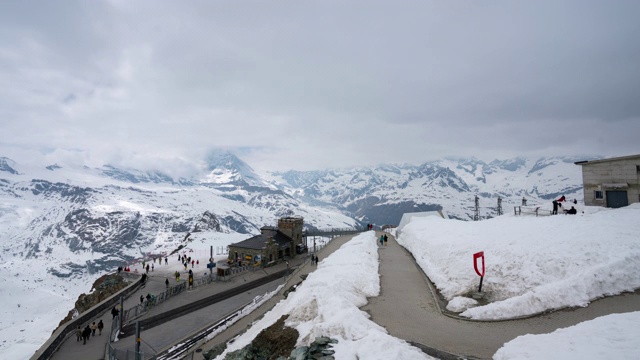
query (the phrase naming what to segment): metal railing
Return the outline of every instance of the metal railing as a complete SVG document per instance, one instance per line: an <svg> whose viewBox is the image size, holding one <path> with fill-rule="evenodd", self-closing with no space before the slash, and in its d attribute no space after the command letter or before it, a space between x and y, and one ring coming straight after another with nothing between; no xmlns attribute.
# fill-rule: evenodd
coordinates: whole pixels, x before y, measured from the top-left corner
<svg viewBox="0 0 640 360"><path fill-rule="evenodd" d="M359 229L353 228L331 228L329 229L322 229L308 230L303 232L303 237L314 236L334 236L347 235L362 232L367 230L364 228Z"/></svg>

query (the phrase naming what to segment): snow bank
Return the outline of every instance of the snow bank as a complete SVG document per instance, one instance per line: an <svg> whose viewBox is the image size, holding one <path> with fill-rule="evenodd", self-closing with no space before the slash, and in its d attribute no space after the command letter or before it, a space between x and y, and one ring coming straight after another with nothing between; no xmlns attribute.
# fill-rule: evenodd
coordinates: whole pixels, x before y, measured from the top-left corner
<svg viewBox="0 0 640 360"><path fill-rule="evenodd" d="M218 359L222 359L226 353L237 350L249 344L261 331L274 323L283 315L289 314L286 325L295 328L300 334L297 346L309 345L317 336L326 336L338 339L339 343L334 345L335 359L370 359L377 358L400 359L430 359L427 355L404 341L388 335L385 329L369 320L369 316L358 308L367 303L367 297L377 296L380 290L378 270L378 253L374 232L370 231L355 237L327 258L320 262L316 271L310 274L297 290L289 294L288 298L280 302L233 343Z"/></svg>
<svg viewBox="0 0 640 360"><path fill-rule="evenodd" d="M484 250L486 270L483 286L490 304L467 309L460 315L476 319L501 319L529 315L548 310L585 305L599 297L630 291L640 287L640 229L637 225L640 214L640 203L625 208L590 211L576 215L562 215L541 217L508 215L480 222L466 222L435 218L418 218L406 226L398 241L412 253L421 267L448 301L478 289L479 278L474 272L472 254Z"/></svg>
<svg viewBox="0 0 640 360"><path fill-rule="evenodd" d="M548 334L520 336L507 343L494 354L493 359L497 360L520 359L637 359L640 352L640 327L636 324L640 323L640 312L630 312L632 313L614 314L601 317L566 328L560 329Z"/></svg>

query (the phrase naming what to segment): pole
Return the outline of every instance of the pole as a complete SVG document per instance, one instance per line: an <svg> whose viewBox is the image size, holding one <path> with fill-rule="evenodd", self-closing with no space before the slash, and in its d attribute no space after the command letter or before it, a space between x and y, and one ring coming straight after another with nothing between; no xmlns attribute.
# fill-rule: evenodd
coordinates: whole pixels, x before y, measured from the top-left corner
<svg viewBox="0 0 640 360"><path fill-rule="evenodd" d="M212 272L213 266L212 267L213 259L213 247L211 244L210 249L210 277L212 276Z"/></svg>
<svg viewBox="0 0 640 360"><path fill-rule="evenodd" d="M478 291L480 294L481 290L483 281L483 276L481 276L479 287Z"/></svg>
<svg viewBox="0 0 640 360"><path fill-rule="evenodd" d="M284 280L285 285L287 281L287 277L289 270L289 265L288 261L285 261L287 267L287 271L285 273Z"/></svg>
<svg viewBox="0 0 640 360"><path fill-rule="evenodd" d="M122 329L124 320L124 309L123 305L124 301L124 297L122 296L120 296L120 317L119 332L118 336L119 335L122 333Z"/></svg>
<svg viewBox="0 0 640 360"><path fill-rule="evenodd" d="M136 321L136 331L135 342L136 340L135 349L135 359L137 360L141 360L140 347L141 338L140 337L140 322L138 321Z"/></svg>

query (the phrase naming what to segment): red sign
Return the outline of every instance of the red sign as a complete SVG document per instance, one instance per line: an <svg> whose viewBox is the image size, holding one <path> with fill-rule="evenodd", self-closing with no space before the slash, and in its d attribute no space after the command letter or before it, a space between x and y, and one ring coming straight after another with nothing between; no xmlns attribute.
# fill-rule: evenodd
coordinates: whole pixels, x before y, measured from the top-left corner
<svg viewBox="0 0 640 360"><path fill-rule="evenodd" d="M484 256L484 252L482 251L474 254L473 253L474 268L476 273L481 277L483 277L485 273L485 267ZM482 269L481 273L478 269L478 267L477 260L478 258L481 258L482 262Z"/></svg>

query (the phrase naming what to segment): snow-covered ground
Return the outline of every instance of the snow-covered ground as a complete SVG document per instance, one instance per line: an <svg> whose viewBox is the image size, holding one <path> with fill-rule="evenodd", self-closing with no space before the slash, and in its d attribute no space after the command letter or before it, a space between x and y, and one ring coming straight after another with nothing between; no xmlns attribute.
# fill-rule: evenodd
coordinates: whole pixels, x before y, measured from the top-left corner
<svg viewBox="0 0 640 360"><path fill-rule="evenodd" d="M630 313L614 314L597 318L574 326L557 330L549 334L533 335L526 335L518 337L508 343L496 352L493 358L497 360L518 359L623 359L634 360L640 358L640 326L640 311Z"/></svg>
<svg viewBox="0 0 640 360"><path fill-rule="evenodd" d="M523 316L565 307L586 306L594 299L640 288L640 229L637 224L640 217L640 203L619 209L609 209L594 207L579 209L578 215L564 215L540 217L507 215L482 222L464 222L433 217L416 218L403 228L398 242L411 251L419 264L449 302L448 310L460 312L462 316L477 319L501 319ZM640 312L605 316L548 334L521 336L508 343L494 355L494 359L637 359L640 349L639 334L637 324L640 319ZM473 253L484 251L486 270L482 289L491 303L480 306L466 295L478 290L479 278L474 269Z"/></svg>
<svg viewBox="0 0 640 360"><path fill-rule="evenodd" d="M417 218L404 227L398 242L412 252L418 263L447 300L458 307L464 298L467 305L458 310L463 316L475 319L503 319L529 315L566 307L585 306L594 299L640 288L640 228L637 223L640 218L640 203L625 208L613 209L590 207L580 210L578 215L541 216L507 215L481 222L465 222L434 217ZM477 289L480 279L473 268L473 253L484 251L486 270L482 289L490 303L482 306L474 306L476 302L467 300L468 295Z"/></svg>
<svg viewBox="0 0 640 360"><path fill-rule="evenodd" d="M318 269L314 272L293 292L238 338L218 359L222 359L226 353L239 349L247 345L264 329L276 322L282 315L289 314L286 325L295 328L300 334L297 346L308 345L318 336L329 336L340 341L333 346L336 359L427 359L431 358L406 342L388 335L385 329L370 320L368 315L358 308L367 303L367 297L378 296L380 289L378 270L378 253L374 232L370 231L357 236L318 264ZM353 261L353 253L360 254L357 263Z"/></svg>

